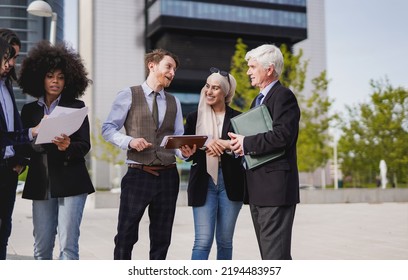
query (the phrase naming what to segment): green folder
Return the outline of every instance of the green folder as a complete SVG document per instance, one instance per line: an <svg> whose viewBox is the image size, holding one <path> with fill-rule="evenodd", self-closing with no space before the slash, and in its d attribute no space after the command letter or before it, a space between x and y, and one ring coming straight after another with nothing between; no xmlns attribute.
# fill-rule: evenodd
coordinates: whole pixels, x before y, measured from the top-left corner
<svg viewBox="0 0 408 280"><path fill-rule="evenodd" d="M231 123L235 132L241 135L248 136L266 132L273 130L272 126L273 122L268 110L266 106L262 104L262 105L255 107L250 110L235 117L231 119ZM244 157L246 164L246 169L253 169L259 166L275 159L283 155L285 152L284 150L277 153L257 156L251 155L245 155Z"/></svg>

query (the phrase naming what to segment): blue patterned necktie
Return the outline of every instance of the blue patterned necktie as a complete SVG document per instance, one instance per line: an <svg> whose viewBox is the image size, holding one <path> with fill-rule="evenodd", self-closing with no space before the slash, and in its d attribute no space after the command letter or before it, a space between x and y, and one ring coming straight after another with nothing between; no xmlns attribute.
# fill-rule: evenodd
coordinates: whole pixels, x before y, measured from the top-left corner
<svg viewBox="0 0 408 280"><path fill-rule="evenodd" d="M261 101L264 96L261 92L257 97L256 99L255 106L256 107L260 105L261 103Z"/></svg>

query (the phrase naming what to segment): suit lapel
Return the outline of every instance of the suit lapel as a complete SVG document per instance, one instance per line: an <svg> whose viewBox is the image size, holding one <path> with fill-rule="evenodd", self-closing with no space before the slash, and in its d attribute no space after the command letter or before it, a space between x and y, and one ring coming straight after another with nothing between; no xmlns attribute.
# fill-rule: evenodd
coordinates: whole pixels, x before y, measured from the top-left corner
<svg viewBox="0 0 408 280"><path fill-rule="evenodd" d="M274 93L281 85L279 81L277 81L266 95L262 103L263 104L264 104L271 98ZM256 98L252 101L250 108L253 108L255 106Z"/></svg>
<svg viewBox="0 0 408 280"><path fill-rule="evenodd" d="M21 120L17 107L14 95L12 89L11 82L10 84L7 80L5 81L4 82L6 87L13 105L14 123L14 129L15 131L20 130L22 129L22 125ZM1 124L2 130L3 128L6 132L8 130L5 116L6 112L4 112L2 106L0 106L0 112Z"/></svg>
<svg viewBox="0 0 408 280"><path fill-rule="evenodd" d="M5 114L3 110L3 106L0 105L0 125L2 130L7 131L7 126L5 116Z"/></svg>
<svg viewBox="0 0 408 280"><path fill-rule="evenodd" d="M20 130L23 128L22 121L21 122L20 112L19 114L18 110L14 96L11 93L12 97L13 106L14 114L14 129L15 131Z"/></svg>
<svg viewBox="0 0 408 280"><path fill-rule="evenodd" d="M281 85L279 81L277 81L270 90L267 94L263 101L263 104L267 103L272 97L277 90Z"/></svg>
<svg viewBox="0 0 408 280"><path fill-rule="evenodd" d="M230 124L230 120L232 117L233 111L227 105L226 110L223 124L221 137L224 139L227 139L225 138L229 136L227 135Z"/></svg>
<svg viewBox="0 0 408 280"><path fill-rule="evenodd" d="M0 102L0 125L2 130L7 131L7 125L5 117L5 112L3 111L3 107ZM3 98L1 95L0 98ZM4 83L6 82L5 80ZM7 88L8 90L8 87Z"/></svg>

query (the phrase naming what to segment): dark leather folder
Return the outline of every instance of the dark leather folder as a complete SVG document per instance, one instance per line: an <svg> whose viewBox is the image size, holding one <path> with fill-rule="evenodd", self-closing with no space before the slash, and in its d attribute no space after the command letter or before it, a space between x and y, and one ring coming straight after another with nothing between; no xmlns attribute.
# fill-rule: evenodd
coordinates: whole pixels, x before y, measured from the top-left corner
<svg viewBox="0 0 408 280"><path fill-rule="evenodd" d="M231 119L231 121L234 131L238 134L246 136L254 135L259 133L263 133L274 129L272 126L273 122L268 110L265 105L261 105L254 108ZM255 168L263 164L273 160L283 155L285 152L283 149L283 151L276 153L258 156L254 155L245 155L246 168L251 169Z"/></svg>
<svg viewBox="0 0 408 280"><path fill-rule="evenodd" d="M163 145L165 149L177 149L181 147L182 146L187 145L192 148L195 143L198 149L203 147L208 137L209 136L201 135L173 135L171 136L166 136L163 140Z"/></svg>

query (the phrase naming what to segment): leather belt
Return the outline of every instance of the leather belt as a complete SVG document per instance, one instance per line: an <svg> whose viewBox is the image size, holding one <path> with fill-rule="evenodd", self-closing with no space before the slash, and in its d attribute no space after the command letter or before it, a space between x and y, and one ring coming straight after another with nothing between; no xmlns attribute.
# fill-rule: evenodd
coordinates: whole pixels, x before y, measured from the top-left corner
<svg viewBox="0 0 408 280"><path fill-rule="evenodd" d="M159 176L159 172L156 171L162 170L174 168L176 167L176 164L172 164L164 166L165 165L147 165L130 163L128 165L129 168L133 168L142 170L155 176Z"/></svg>

